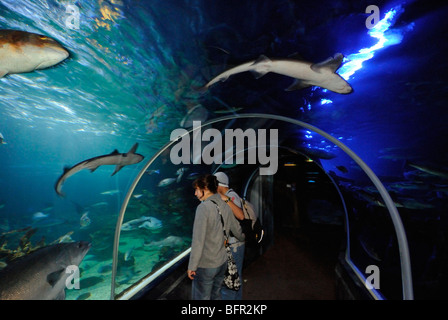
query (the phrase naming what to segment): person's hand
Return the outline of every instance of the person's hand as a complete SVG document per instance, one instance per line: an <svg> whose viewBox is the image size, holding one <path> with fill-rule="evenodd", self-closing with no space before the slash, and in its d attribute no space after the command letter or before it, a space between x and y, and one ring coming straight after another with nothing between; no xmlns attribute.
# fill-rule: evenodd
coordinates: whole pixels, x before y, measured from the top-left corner
<svg viewBox="0 0 448 320"><path fill-rule="evenodd" d="M224 201L228 199L229 197L227 195L220 193L218 194L220 195L222 200Z"/></svg>
<svg viewBox="0 0 448 320"><path fill-rule="evenodd" d="M194 278L195 275L196 277L196 272L191 270L187 270L187 274L190 279L193 280Z"/></svg>

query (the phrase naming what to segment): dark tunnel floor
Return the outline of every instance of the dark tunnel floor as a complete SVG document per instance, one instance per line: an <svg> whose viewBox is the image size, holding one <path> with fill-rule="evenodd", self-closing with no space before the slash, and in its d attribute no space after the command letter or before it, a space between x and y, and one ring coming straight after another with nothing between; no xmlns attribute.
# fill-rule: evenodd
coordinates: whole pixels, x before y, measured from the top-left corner
<svg viewBox="0 0 448 320"><path fill-rule="evenodd" d="M274 245L267 250L265 254L252 263L243 271L244 285L243 298L250 300L329 300L336 299L336 282L334 269L338 252L338 247L334 248L335 239L329 234L325 236L314 234L300 235L299 237L289 236L284 233L275 235Z"/></svg>
<svg viewBox="0 0 448 320"><path fill-rule="evenodd" d="M317 225L309 224L304 231L296 232L284 230L276 232L273 245L268 248L266 252L243 269L243 300L332 300L336 299L336 286L335 267L344 234L341 227L328 225ZM190 300L191 282L186 276L186 262L176 270L171 278L145 294L139 299Z"/></svg>

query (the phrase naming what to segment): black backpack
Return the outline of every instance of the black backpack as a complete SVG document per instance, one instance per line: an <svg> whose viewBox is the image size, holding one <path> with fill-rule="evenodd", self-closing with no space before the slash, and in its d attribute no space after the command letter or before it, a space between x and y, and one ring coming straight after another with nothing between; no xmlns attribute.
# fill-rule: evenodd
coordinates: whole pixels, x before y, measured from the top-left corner
<svg viewBox="0 0 448 320"><path fill-rule="evenodd" d="M248 247L257 247L261 242L263 238L264 232L263 228L255 212L253 205L247 201L241 198L242 209L245 217L245 219L239 221L242 229L242 231L245 235L245 242Z"/></svg>

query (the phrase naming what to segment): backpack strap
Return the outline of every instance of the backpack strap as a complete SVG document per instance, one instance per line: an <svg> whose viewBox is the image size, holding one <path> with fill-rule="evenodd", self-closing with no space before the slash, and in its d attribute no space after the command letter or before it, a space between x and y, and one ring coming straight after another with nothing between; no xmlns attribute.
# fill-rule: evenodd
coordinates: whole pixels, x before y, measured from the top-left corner
<svg viewBox="0 0 448 320"><path fill-rule="evenodd" d="M221 221L223 229L224 239L224 245L227 246L228 244L228 237L224 226L224 222L220 209L218 205L214 200L209 200L214 203L217 209L218 213L220 216Z"/></svg>
<svg viewBox="0 0 448 320"><path fill-rule="evenodd" d="M241 203L243 212L246 218L246 213L247 215L250 220L254 220L254 217L251 217L249 210L247 208L246 200L242 198L241 199Z"/></svg>

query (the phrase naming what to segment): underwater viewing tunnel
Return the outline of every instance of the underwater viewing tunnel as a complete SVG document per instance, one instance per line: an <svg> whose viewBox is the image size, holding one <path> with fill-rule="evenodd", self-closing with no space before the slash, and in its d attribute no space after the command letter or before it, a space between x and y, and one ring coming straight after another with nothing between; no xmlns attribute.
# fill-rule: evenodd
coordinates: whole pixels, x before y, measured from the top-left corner
<svg viewBox="0 0 448 320"><path fill-rule="evenodd" d="M247 248L245 255L245 271L253 264L256 269L257 259L273 246L281 251L282 247L276 246L276 237L286 237L294 243L300 243L318 257L310 260L314 268L320 269L327 264L338 268L337 276L315 276L312 281L301 279L306 283L299 294L305 299L313 298L313 293L306 293L323 280L324 298L383 299L385 294L398 299L403 295L407 298L412 298L409 256L401 257L400 250L408 255L407 241L399 215L397 230L394 230L393 219L397 212L390 197L383 202L393 206L396 211L389 212L386 204L381 205L380 191L376 191L378 198L376 221L384 231L372 238L372 210L356 212L353 200L343 195L359 188L367 189L373 194L377 188L375 182L387 194L385 188L371 171L364 172L365 165L350 149L346 155L338 146L342 143L316 128L327 145L336 142L334 146L319 151L319 158L310 151L304 153L303 142L298 137L304 129L311 135L312 126L292 119L264 114L240 114L212 120L172 138L171 142L160 150L142 169L126 195L116 229L121 230L121 221L136 219L134 212L147 212L149 204L136 197L156 183L153 176L144 173L162 169L164 176L177 176L175 187L173 177L161 180L163 196L153 198L150 205L160 209L148 211L167 212L163 203L174 197L182 204L191 203L191 207L183 208L193 212L195 205L192 196L191 181L203 173L222 171L230 177L231 186L254 205L265 230L265 235L259 249ZM174 297L189 299L184 290L169 286L169 292L153 288L151 284L156 279L152 273L139 279L131 286L118 293L118 297L142 296L141 290L153 298L165 297L175 289L181 291ZM336 182L339 177L333 170L326 174L323 163L330 167L337 153L338 161L347 156L346 163L352 163L351 170L357 170L363 185L354 186L342 178L343 182ZM373 287L363 291L358 287L365 287L369 273L366 268L383 264L390 269L383 268L382 277L389 280L382 284L382 292ZM114 252L114 270L125 269L125 260L121 259L129 248L125 233L116 233ZM187 163L173 164L173 158L180 150L179 145L185 140L189 143L196 139L199 149L196 159L193 150L188 147L189 155L183 158ZM177 251L156 274L165 272L185 258L190 249L181 252ZM271 161L275 160L275 164L265 161L263 166L253 159L262 148L262 158L267 152ZM273 291L272 285L276 280L266 281L265 273L260 280ZM262 168L274 167L274 174L261 175ZM296 293L287 291L282 285L276 290L288 292L284 297L294 298ZM137 266L143 266L148 257L142 256L141 261L132 261ZM210 130L219 134L212 139L204 138ZM245 134L235 139L233 127ZM182 279L188 281L184 271L176 284L180 287ZM202 163L209 152L214 162ZM119 271L111 275L119 282L121 275ZM172 234L163 241L181 238ZM271 134L259 134L256 142L258 129ZM187 212L174 214L178 216L186 216ZM401 273L407 278L401 283ZM236 143L228 143L229 136ZM118 244L122 241L126 244L123 248ZM134 233L131 238L135 244L136 238ZM343 172L347 169L339 167L339 171ZM146 236L139 241L148 241ZM132 216L126 217L128 210ZM276 274L272 269L267 272ZM260 298L256 294L251 298ZM293 262L295 257L288 257Z"/></svg>
<svg viewBox="0 0 448 320"><path fill-rule="evenodd" d="M193 180L204 174L227 173L231 188L253 205L265 232L259 248L246 247L243 274L243 300L351 299L380 300L447 299L448 264L448 163L447 58L448 5L435 1L402 0L360 1L262 0L236 1L176 0L92 0L69 3L53 0L1 0L0 11L0 299L42 298L76 300L141 299L190 300L191 283L186 274L191 247L193 222L199 201L194 195ZM71 272L61 275L61 264Z"/></svg>

